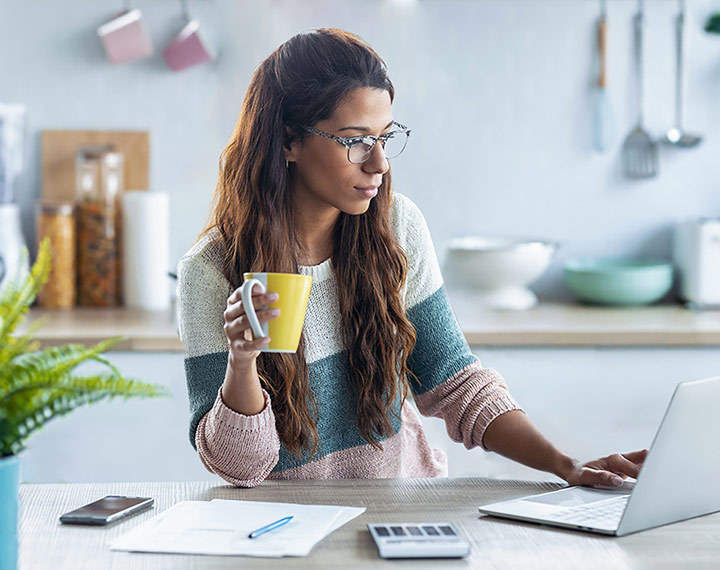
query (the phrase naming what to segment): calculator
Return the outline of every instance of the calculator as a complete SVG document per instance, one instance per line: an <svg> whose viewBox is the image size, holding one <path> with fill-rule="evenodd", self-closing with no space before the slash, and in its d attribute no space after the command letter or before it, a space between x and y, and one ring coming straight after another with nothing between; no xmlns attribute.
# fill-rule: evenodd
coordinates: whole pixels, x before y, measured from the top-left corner
<svg viewBox="0 0 720 570"><path fill-rule="evenodd" d="M384 558L463 558L469 556L471 549L470 544L462 537L454 525L446 522L424 523L373 523L367 525L371 535L375 542L380 556Z"/></svg>

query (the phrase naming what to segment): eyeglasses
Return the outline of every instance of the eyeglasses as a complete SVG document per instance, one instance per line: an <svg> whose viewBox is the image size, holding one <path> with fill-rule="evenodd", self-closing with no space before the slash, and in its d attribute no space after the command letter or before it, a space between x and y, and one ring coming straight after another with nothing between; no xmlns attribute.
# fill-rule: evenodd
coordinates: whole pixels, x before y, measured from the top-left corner
<svg viewBox="0 0 720 570"><path fill-rule="evenodd" d="M384 150L385 156L388 160L394 158L402 153L406 145L411 131L405 126L397 122L393 121L393 126L399 127L400 130L396 130L379 136L366 135L354 137L339 137L322 131L313 127L305 126L300 126L300 128L309 133L315 134L335 141L347 147L347 156L350 163L357 164L361 164L367 161L371 156L375 146L379 140Z"/></svg>

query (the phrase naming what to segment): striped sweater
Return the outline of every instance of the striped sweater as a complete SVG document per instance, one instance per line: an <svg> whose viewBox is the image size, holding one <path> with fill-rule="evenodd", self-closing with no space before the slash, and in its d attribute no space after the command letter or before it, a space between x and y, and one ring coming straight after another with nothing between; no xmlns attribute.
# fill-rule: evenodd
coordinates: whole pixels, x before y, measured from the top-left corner
<svg viewBox="0 0 720 570"><path fill-rule="evenodd" d="M342 344L336 280L330 259L316 266L300 266L300 273L314 277L304 326L305 352L309 370L309 383L317 405L318 446L315 455L298 457L280 444L270 397L265 391L265 408L257 415L245 416L227 407L219 394L228 362L228 343L223 331L223 314L228 296L234 289L221 272L222 252L216 232L202 237L179 262L178 317L180 335L186 346L185 366L190 405L190 440L207 469L235 485L249 487L268 479L333 478L384 478L448 476L446 454L429 446L413 405L396 403L391 418L394 434L382 440L382 450L367 444L357 426L357 407L348 379L347 349ZM483 445L483 435L488 425L501 414L519 408L498 372L484 367L469 349L449 304L428 228L418 207L406 197L394 193L390 219L397 240L408 256L409 271L403 295L407 316L416 330L416 345L407 362L416 378L411 381L412 397L421 414L445 419L449 437L469 448Z"/></svg>

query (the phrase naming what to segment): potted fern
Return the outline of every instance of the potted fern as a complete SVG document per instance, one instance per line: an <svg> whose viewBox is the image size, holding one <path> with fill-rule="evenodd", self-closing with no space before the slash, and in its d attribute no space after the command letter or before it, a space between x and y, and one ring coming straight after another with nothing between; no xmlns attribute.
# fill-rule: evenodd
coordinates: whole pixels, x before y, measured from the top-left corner
<svg viewBox="0 0 720 570"><path fill-rule="evenodd" d="M0 506L0 549L3 559L2 568L15 568L17 564L18 520L19 453L23 450L26 439L51 419L67 413L80 406L115 397L156 397L168 393L164 387L126 378L101 354L122 339L118 338L103 341L92 347L74 344L40 350L33 338L39 326L37 321L31 323L25 333L17 336L13 334L24 319L29 307L47 280L50 272L51 258L49 241L45 239L40 246L37 260L23 283L9 283L0 294ZM81 375L76 369L80 364L89 361L100 363L102 372Z"/></svg>

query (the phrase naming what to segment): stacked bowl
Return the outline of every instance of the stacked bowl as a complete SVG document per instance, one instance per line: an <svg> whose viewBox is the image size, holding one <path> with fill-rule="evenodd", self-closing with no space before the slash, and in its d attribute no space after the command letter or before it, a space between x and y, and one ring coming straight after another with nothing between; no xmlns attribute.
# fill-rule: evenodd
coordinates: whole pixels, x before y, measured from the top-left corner
<svg viewBox="0 0 720 570"><path fill-rule="evenodd" d="M607 258L585 257L569 261L564 266L564 276L567 286L580 300L593 304L620 306L635 306L651 304L663 298L671 288L673 280L673 268L671 263L662 260L650 259Z"/></svg>

